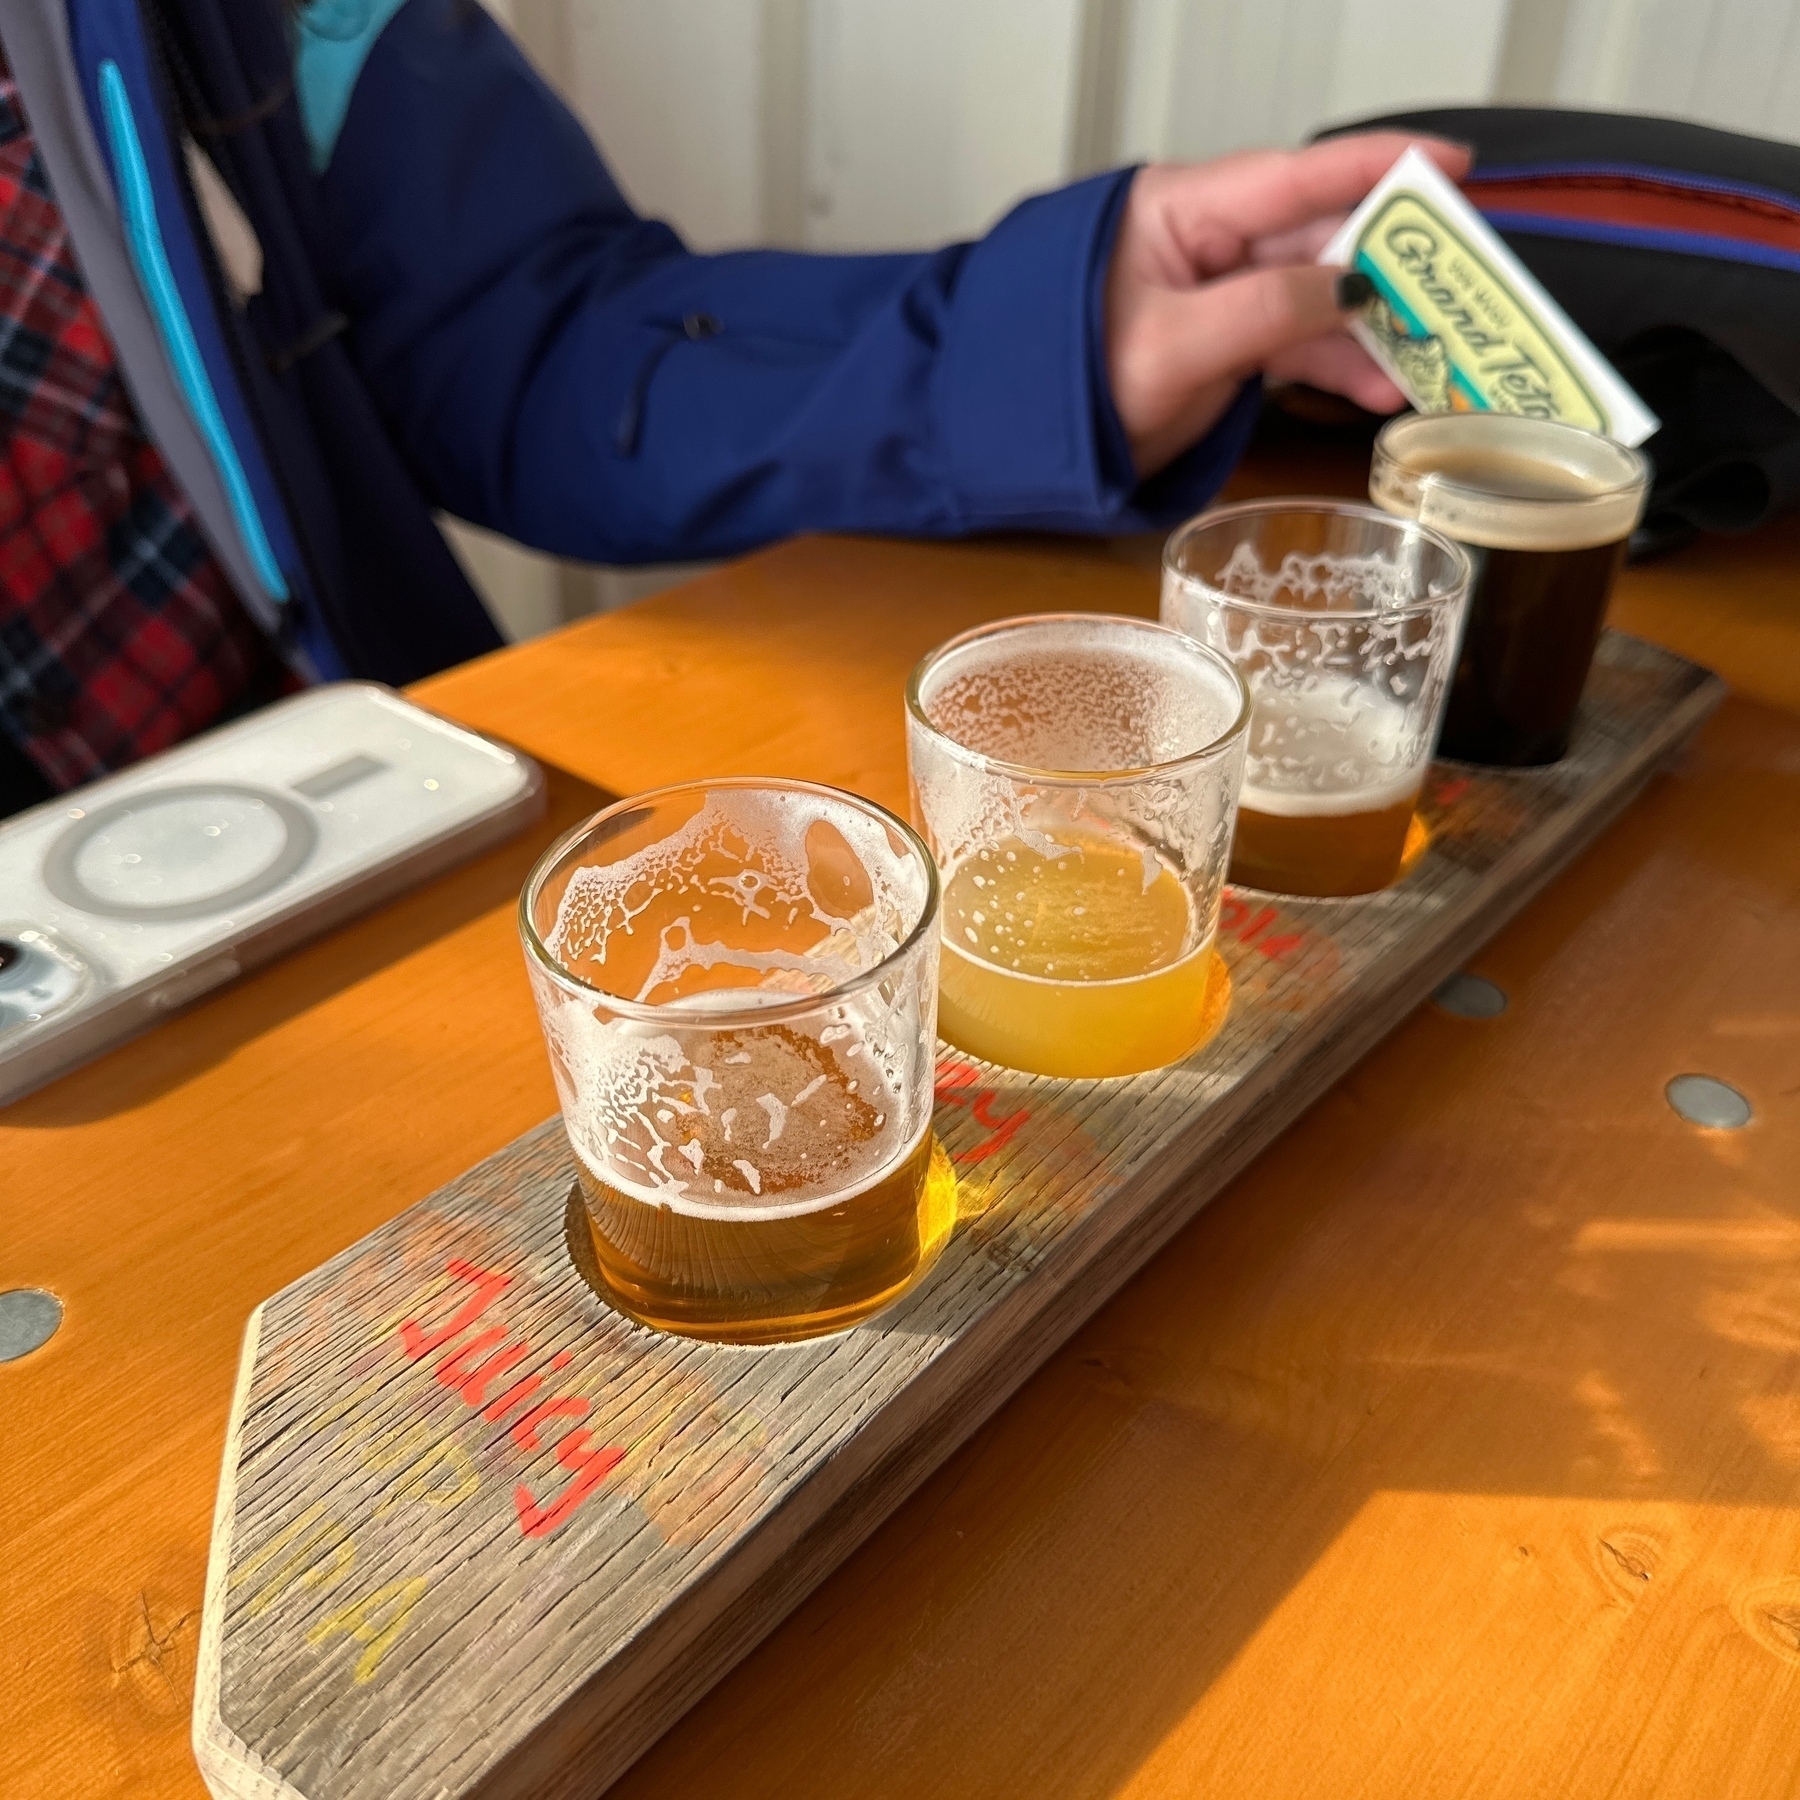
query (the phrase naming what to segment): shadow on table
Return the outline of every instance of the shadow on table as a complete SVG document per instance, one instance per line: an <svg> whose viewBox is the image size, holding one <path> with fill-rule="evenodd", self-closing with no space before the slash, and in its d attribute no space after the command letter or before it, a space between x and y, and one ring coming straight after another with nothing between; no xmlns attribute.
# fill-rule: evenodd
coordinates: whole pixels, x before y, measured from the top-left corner
<svg viewBox="0 0 1800 1800"><path fill-rule="evenodd" d="M1781 1071L1800 1067L1800 934L1767 935L1761 974L1739 951L1675 959L1697 915L1728 937L1765 912L1789 851L1756 860L1723 799L1744 773L1731 725L1711 735L1696 793L1663 781L1472 966L1504 981L1515 1003L1501 1020L1474 1024L1425 1009L1332 1091L1085 1327L851 1559L610 1792L622 1800L704 1791L725 1800L973 1794L1053 1800L1117 1793L1459 1792L1482 1755L1484 1792L1541 1707L1571 1730L1615 1687L1651 1711L1664 1697L1617 1662L1623 1640L1580 1621L1625 1616L1644 1600L1706 1608L1704 1506L1738 1518L1800 1504L1800 1201L1780 1173L1793 1129ZM1800 1587L1783 1562L1790 1526L1736 1544L1706 1631L1745 1634L1744 1656L1775 1685L1791 1675ZM1737 1054L1725 1073L1762 1072L1763 1139L1689 1132L1661 1102L1665 1057ZM1491 1728L1461 1741L1445 1692L1491 1712Z"/></svg>
<svg viewBox="0 0 1800 1800"><path fill-rule="evenodd" d="M545 816L493 851L301 947L97 1060L0 1111L0 1127L55 1128L93 1121L146 1104L260 1036L427 945L514 900L537 857L559 834L618 797L540 759L548 790Z"/></svg>

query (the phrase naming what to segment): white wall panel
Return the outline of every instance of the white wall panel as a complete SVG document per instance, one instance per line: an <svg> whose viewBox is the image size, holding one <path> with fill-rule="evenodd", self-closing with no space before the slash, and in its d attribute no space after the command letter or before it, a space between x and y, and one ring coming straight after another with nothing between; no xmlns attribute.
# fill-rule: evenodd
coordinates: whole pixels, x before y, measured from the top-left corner
<svg viewBox="0 0 1800 1800"><path fill-rule="evenodd" d="M1562 46L1556 60L1554 83L1547 96L1558 104L1573 106L1613 106L1626 89L1641 0L1563 0Z"/></svg>
<svg viewBox="0 0 1800 1800"><path fill-rule="evenodd" d="M1800 0L1565 0L1566 11L1553 95L1559 103L1687 118L1738 131L1800 141Z"/></svg>
<svg viewBox="0 0 1800 1800"><path fill-rule="evenodd" d="M1298 143L1325 122L1414 106L1486 100L1493 92L1505 36L1508 0L1462 0L1437 10L1398 0L1138 0L1131 13L1121 148L1127 156L1202 158L1242 147Z"/></svg>
<svg viewBox="0 0 1800 1800"><path fill-rule="evenodd" d="M1705 0L1646 0L1631 8L1630 46L1621 73L1620 101L1637 110L1675 115L1689 114L1693 109L1697 79L1705 61L1715 8Z"/></svg>
<svg viewBox="0 0 1800 1800"><path fill-rule="evenodd" d="M1181 10L1173 60L1161 76L1173 89L1167 108L1167 135L1159 153L1197 159L1248 146L1293 142L1325 118L1342 0L1265 0L1247 7L1221 0L1190 0Z"/></svg>
<svg viewBox="0 0 1800 1800"><path fill-rule="evenodd" d="M1404 0L1342 0L1328 96L1328 116L1339 119L1446 103L1486 102L1494 91L1508 15L1507 0L1455 0L1449 5L1423 6Z"/></svg>
<svg viewBox="0 0 1800 1800"><path fill-rule="evenodd" d="M1457 0L1432 8L1407 0L1131 0L1119 150L1123 156L1205 156L1249 144L1293 143L1324 122L1436 103L1550 103L1665 114L1800 141L1800 0Z"/></svg>
<svg viewBox="0 0 1800 1800"><path fill-rule="evenodd" d="M1800 118L1784 102L1784 76L1791 74L1793 56L1800 51L1800 8L1790 0L1653 0L1637 17L1628 75L1620 102L1634 110L1675 114L1736 129L1791 137L1800 136Z"/></svg>
<svg viewBox="0 0 1800 1800"><path fill-rule="evenodd" d="M700 248L755 243L763 227L763 10L749 0L574 0L566 13L570 84L581 114L632 201L642 211L668 218Z"/></svg>
<svg viewBox="0 0 1800 1800"><path fill-rule="evenodd" d="M1800 4L1796 4L1788 25L1759 128L1765 135L1800 141Z"/></svg>
<svg viewBox="0 0 1800 1800"><path fill-rule="evenodd" d="M810 0L808 42L805 240L820 249L916 246L976 233L1024 193L1054 184L1067 172L1082 16L1078 0Z"/></svg>
<svg viewBox="0 0 1800 1800"><path fill-rule="evenodd" d="M1182 28L1186 10L1185 0L1130 0L1125 22L1124 74L1119 106L1119 154L1122 161L1145 161L1169 153L1164 147L1172 143L1175 105L1181 86L1178 65Z"/></svg>

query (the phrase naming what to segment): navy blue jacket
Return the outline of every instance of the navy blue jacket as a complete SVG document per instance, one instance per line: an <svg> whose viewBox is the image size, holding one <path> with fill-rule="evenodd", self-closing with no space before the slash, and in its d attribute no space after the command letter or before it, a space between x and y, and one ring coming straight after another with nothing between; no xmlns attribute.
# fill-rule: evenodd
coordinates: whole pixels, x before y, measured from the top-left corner
<svg viewBox="0 0 1800 1800"><path fill-rule="evenodd" d="M570 558L623 563L729 555L798 531L843 530L947 537L1000 528L1119 532L1163 523L1199 507L1223 479L1252 422L1253 391L1196 451L1140 487L1106 386L1100 336L1103 276L1130 174L1101 176L1021 204L982 240L924 255L830 256L767 252L696 256L665 226L634 215L580 126L473 0L313 0L294 24L277 0L36 0L68 11L67 56L116 193L120 230L168 365L229 506L233 569L256 615L275 622L301 667L403 682L494 645L495 631L432 522L433 507ZM230 295L182 156L184 132L210 156L261 240L262 291L242 306ZM31 71L14 58L29 116Z"/></svg>

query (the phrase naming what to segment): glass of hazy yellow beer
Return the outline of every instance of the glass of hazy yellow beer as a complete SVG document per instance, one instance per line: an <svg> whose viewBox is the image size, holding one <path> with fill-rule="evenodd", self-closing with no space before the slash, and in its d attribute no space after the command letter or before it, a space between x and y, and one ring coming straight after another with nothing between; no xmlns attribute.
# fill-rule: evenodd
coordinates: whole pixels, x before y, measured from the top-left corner
<svg viewBox="0 0 1800 1800"><path fill-rule="evenodd" d="M1162 619L1230 659L1248 687L1253 712L1229 879L1241 885L1302 896L1348 896L1376 891L1396 879L1444 708L1471 577L1464 551L1436 532L1363 505L1324 499L1283 499L1230 506L1199 517L1173 535L1164 553Z"/></svg>
<svg viewBox="0 0 1800 1800"><path fill-rule="evenodd" d="M1243 684L1227 661L1177 632L1146 620L1108 615L1022 616L954 637L919 663L907 688L907 731L914 814L937 860L944 886L939 1029L959 1049L1024 1071L1063 1076L1117 1076L1176 1062L1206 1040L1224 1017L1230 982L1212 947L1241 773L1248 708Z"/></svg>
<svg viewBox="0 0 1800 1800"><path fill-rule="evenodd" d="M930 855L912 829L878 806L843 792L795 781L717 780L657 790L609 807L551 847L521 893L520 931L601 1276L619 1310L660 1330L721 1342L758 1343L803 1339L854 1325L903 1293L932 1262L955 1221L955 1177L932 1132L940 884Z"/></svg>

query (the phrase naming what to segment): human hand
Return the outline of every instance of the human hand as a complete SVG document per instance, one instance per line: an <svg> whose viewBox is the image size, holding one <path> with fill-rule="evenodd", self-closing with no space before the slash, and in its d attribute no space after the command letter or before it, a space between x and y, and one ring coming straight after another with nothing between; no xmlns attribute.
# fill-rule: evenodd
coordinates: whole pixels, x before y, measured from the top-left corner
<svg viewBox="0 0 1800 1800"><path fill-rule="evenodd" d="M1298 151L1248 151L1201 164L1148 166L1137 174L1126 202L1105 289L1105 345L1112 392L1140 477L1154 473L1213 427L1246 377L1257 372L1334 391L1373 411L1396 411L1404 397L1344 329L1347 314L1334 291L1343 270L1312 262L1330 236L1409 144L1417 144L1455 181L1468 171L1469 151L1448 142L1394 131L1338 137Z"/></svg>

